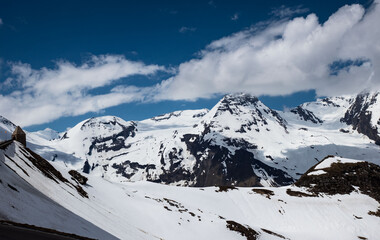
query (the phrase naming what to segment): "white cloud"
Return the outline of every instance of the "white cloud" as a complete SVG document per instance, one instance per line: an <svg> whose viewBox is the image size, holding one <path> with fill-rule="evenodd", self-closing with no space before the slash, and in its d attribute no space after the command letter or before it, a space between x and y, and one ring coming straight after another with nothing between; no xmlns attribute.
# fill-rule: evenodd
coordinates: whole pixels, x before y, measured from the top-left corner
<svg viewBox="0 0 380 240"><path fill-rule="evenodd" d="M273 9L271 13L270 14L277 17L284 18L307 13L309 10L310 9L304 8L301 5L293 7L288 7L284 5L283 5L278 8Z"/></svg>
<svg viewBox="0 0 380 240"><path fill-rule="evenodd" d="M367 13L360 5L343 6L326 21L322 25L315 14L289 20L282 18L274 22L262 22L248 29L212 42L199 53L199 57L180 64L177 69L170 69L155 65L146 65L140 62L129 61L122 56L108 55L94 56L79 66L66 61L58 61L53 69L48 68L34 69L29 64L11 63L11 77L0 85L0 89L15 89L7 94L0 96L0 113L16 123L25 126L48 122L64 116L72 116L98 111L127 102L137 101L192 100L211 97L217 94L236 92L245 92L257 95L285 95L300 91L315 89L318 95L326 96L357 93L367 88L380 90L380 30L377 26L380 21L380 9L377 0ZM140 88L126 85L120 79L137 74L146 75L154 74L159 71L166 71L174 76L154 86ZM92 90L106 86L116 86L98 95ZM196 31L191 27L181 27L180 32ZM338 66L332 71L331 66ZM341 62L344 68L339 68Z"/></svg>
<svg viewBox="0 0 380 240"><path fill-rule="evenodd" d="M186 27L184 26L180 28L179 31L181 33L192 32L196 31L197 28L193 27Z"/></svg>
<svg viewBox="0 0 380 240"><path fill-rule="evenodd" d="M0 17L0 25L4 24L3 23L3 21Z"/></svg>
<svg viewBox="0 0 380 240"><path fill-rule="evenodd" d="M232 21L237 21L238 20L240 16L239 17L239 13L235 13L231 18Z"/></svg>
<svg viewBox="0 0 380 240"><path fill-rule="evenodd" d="M301 17L286 21L282 21L254 27L213 42L202 51L200 57L181 64L178 69L178 74L157 86L158 91L155 100L169 99L176 100L182 99L189 100L212 97L216 94L235 92L247 92L257 95L286 95L299 91L315 89L319 95L333 95L357 93L365 88L379 86L380 60L380 29L376 27L380 21L380 11L378 5L371 11L366 13L362 6L356 5L344 6L331 16L325 23L321 24L315 14L310 14L306 17ZM358 59L366 59L365 64L349 66L333 75L330 70L330 65L337 61L355 60Z"/></svg>
<svg viewBox="0 0 380 240"><path fill-rule="evenodd" d="M94 95L89 92L91 90L117 83L122 78L134 75L150 75L165 69L163 67L155 65L146 65L140 62L129 61L122 56L108 55L103 55L99 56L92 56L89 60L78 66L66 61L60 61L56 63L56 68L52 69L44 68L38 70L32 69L30 65L19 63L11 63L12 78L9 78L4 84L17 89L5 95L0 95L0 112L6 117L18 124L24 126L39 124L51 121L63 116L71 116L80 115L89 112L95 112L113 106L128 102L142 100L146 94L140 89L133 87L125 87L126 91L120 92L115 88L110 91L103 94Z"/></svg>

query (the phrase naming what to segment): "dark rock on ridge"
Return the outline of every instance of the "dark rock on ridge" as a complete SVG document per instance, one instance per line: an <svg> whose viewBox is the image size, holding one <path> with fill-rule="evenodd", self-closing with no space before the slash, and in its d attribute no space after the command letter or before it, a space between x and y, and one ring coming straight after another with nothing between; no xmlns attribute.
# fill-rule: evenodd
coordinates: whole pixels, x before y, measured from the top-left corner
<svg viewBox="0 0 380 240"><path fill-rule="evenodd" d="M339 194L348 194L355 190L357 186L361 192L375 199L380 203L380 166L368 162L348 163L338 163L331 163L331 167L323 169L327 174L315 175L308 175L309 172L313 171L315 167L313 167L306 172L295 184L296 186L309 188L311 192L318 193L325 193L330 195ZM328 156L326 159L333 156Z"/></svg>
<svg viewBox="0 0 380 240"><path fill-rule="evenodd" d="M301 107L302 106L299 106L291 110L290 111L295 114L299 115L302 120L306 121L310 121L316 124L321 123L323 123L323 121L314 115L313 112L310 111Z"/></svg>

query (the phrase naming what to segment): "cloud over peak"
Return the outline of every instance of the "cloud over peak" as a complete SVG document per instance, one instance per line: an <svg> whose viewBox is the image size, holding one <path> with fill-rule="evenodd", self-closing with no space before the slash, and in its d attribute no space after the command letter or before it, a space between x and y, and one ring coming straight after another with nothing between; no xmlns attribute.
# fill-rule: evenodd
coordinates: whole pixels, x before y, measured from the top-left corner
<svg viewBox="0 0 380 240"><path fill-rule="evenodd" d="M285 95L300 91L315 89L318 95L334 95L355 93L364 87L379 87L379 80L376 75L380 70L379 58L380 54L379 31L376 27L375 22L380 22L380 12L377 6L370 12L365 13L363 6L355 4L343 6L324 23L319 23L318 17L314 14L285 21L267 23L263 26L255 26L250 29L239 32L211 43L202 51L200 57L180 64L177 75L167 80L159 86L161 90L155 99L189 100L212 97L216 94L235 92L247 92L257 95ZM363 64L353 64L340 71L331 74L330 65L337 61L366 59Z"/></svg>

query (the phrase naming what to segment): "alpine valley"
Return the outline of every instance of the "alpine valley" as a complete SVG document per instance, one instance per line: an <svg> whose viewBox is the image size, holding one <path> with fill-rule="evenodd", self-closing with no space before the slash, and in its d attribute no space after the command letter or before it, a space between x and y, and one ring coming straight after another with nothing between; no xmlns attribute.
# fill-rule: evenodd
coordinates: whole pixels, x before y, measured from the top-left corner
<svg viewBox="0 0 380 240"><path fill-rule="evenodd" d="M62 134L48 128L42 131L26 133L27 141L26 147L18 141L10 140L16 125L4 117L0 117L0 222L12 225L48 229L69 234L75 239L91 238L102 239L379 239L380 209L380 92L364 92L356 96L343 96L318 99L285 111L273 110L263 104L257 97L246 94L232 94L224 96L212 109L178 111L140 121L127 121L115 116L104 116L84 120Z"/></svg>

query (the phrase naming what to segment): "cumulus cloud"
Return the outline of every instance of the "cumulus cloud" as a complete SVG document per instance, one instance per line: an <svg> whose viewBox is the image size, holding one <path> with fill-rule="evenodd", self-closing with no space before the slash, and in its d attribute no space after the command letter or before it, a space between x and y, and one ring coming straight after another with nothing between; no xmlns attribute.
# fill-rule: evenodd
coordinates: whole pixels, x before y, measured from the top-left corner
<svg viewBox="0 0 380 240"><path fill-rule="evenodd" d="M8 89L6 94L0 95L0 114L23 126L45 123L64 116L72 116L98 111L124 103L138 101L187 100L191 101L201 98L209 98L223 93L244 92L256 95L287 95L296 92L314 89L319 96L327 96L357 93L365 89L380 89L380 30L377 26L380 21L379 0L376 0L368 10L357 4L343 6L324 23L320 23L317 16L313 14L289 20L286 16L293 13L285 9L279 18L256 24L250 28L212 42L201 51L197 57L179 65L176 69L130 61L121 56L110 55L94 56L80 65L76 65L66 61L57 61L55 68L33 69L30 65L23 63L11 63L11 75L5 82L0 84L0 90ZM134 87L124 83L121 79L134 75L151 75L163 70L173 76L156 85L145 87ZM91 91L105 86L112 89L99 94ZM179 31L183 33L197 30L191 27L182 27Z"/></svg>
<svg viewBox="0 0 380 240"><path fill-rule="evenodd" d="M181 33L191 32L195 32L197 28L193 27L186 27L184 26L180 28L179 31Z"/></svg>
<svg viewBox="0 0 380 240"><path fill-rule="evenodd" d="M0 96L0 112L6 117L10 119L19 125L26 126L48 122L63 116L71 116L80 115L89 112L95 112L113 106L128 102L142 100L146 94L143 89L132 87L125 87L122 93L116 87L106 93L95 95L91 94L90 91L97 88L111 85L123 78L134 75L150 75L166 69L156 65L146 65L140 62L129 61L122 56L108 55L102 55L100 56L93 56L88 60L78 66L72 63L65 61L60 61L56 63L56 67L52 69L44 68L38 70L32 69L29 64L17 63L11 63L11 67L12 77L7 79L0 87L14 89L7 94Z"/></svg>
<svg viewBox="0 0 380 240"><path fill-rule="evenodd" d="M262 24L210 43L200 54L200 57L181 64L176 75L157 86L156 100L168 99L177 100L193 100L199 98L207 98L219 94L234 92L246 92L258 95L285 95L300 91L315 89L318 95L335 95L356 93L366 88L379 87L380 59L380 30L377 26L380 21L380 11L376 1L371 11L366 12L362 6L356 4L343 6L324 23L320 23L317 16L313 14L303 17ZM352 63L360 62L362 64L345 64L344 69L331 69L337 62Z"/></svg>

